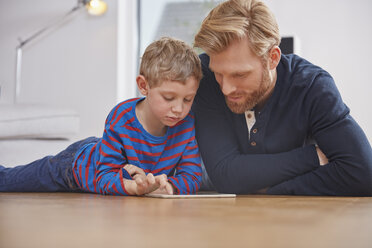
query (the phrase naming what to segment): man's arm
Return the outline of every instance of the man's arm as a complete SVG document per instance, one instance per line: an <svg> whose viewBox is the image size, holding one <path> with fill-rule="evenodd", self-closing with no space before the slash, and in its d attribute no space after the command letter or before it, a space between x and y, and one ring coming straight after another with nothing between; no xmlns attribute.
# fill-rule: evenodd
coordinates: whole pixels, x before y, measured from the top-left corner
<svg viewBox="0 0 372 248"><path fill-rule="evenodd" d="M319 162L315 147L312 145L277 154L244 154L240 151L237 137L235 133L232 129L232 124L224 112L225 107L224 98L215 81L213 73L208 68L208 62L205 58L201 57L202 61L204 78L202 80L193 107L196 119L196 130L197 140L204 163L209 176L214 185L219 192L234 193L253 193L259 190L282 182L311 171L319 167Z"/></svg>
<svg viewBox="0 0 372 248"><path fill-rule="evenodd" d="M328 159L329 163L315 170L272 187L266 192L270 194L322 195L364 196L372 196L372 150L367 138L362 130L356 122L349 114L349 110L344 104L334 83L332 78L328 75L322 75L316 80L309 95L308 99L312 99L307 103L312 106L310 115L311 129L313 136L320 148Z"/></svg>

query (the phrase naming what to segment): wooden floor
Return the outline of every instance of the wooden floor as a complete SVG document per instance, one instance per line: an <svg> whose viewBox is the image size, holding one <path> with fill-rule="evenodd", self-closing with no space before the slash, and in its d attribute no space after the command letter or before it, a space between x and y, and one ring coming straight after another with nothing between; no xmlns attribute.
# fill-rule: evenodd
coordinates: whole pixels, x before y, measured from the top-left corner
<svg viewBox="0 0 372 248"><path fill-rule="evenodd" d="M0 193L0 248L23 247L27 248L82 247L186 247L190 248L201 247L316 247L353 247L372 247L372 198L324 197L292 197L240 196L236 198L192 199L163 199L140 197L119 197L88 194L60 193Z"/></svg>

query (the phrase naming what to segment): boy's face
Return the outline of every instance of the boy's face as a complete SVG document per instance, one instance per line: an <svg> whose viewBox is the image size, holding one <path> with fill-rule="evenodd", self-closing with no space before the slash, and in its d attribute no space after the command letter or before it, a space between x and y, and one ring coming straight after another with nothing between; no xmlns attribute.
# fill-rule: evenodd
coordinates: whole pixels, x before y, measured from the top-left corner
<svg viewBox="0 0 372 248"><path fill-rule="evenodd" d="M147 87L146 97L147 105L153 118L153 121L159 121L161 125L168 126L173 126L186 117L190 110L199 85L199 83L194 77L190 77L183 83L176 81L166 80L162 81L159 85L151 88Z"/></svg>

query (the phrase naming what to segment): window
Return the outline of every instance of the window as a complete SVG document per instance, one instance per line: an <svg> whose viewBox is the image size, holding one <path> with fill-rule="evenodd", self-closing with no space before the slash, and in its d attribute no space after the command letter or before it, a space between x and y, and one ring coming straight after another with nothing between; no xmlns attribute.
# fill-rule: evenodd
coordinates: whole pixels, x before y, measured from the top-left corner
<svg viewBox="0 0 372 248"><path fill-rule="evenodd" d="M147 46L153 41L164 36L169 36L180 39L186 42L192 46L194 37L200 27L201 23L210 10L220 2L215 0L201 0L197 1L183 0L140 0L140 48L140 54L142 54Z"/></svg>

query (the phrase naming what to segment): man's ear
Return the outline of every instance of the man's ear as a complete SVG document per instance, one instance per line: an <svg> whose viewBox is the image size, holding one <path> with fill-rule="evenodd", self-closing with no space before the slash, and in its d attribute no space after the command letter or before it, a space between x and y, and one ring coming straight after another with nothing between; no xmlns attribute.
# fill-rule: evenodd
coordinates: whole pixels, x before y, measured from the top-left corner
<svg viewBox="0 0 372 248"><path fill-rule="evenodd" d="M281 51L279 47L278 46L274 46L269 52L269 59L268 57L269 66L270 70L272 70L276 68L280 61L281 57Z"/></svg>
<svg viewBox="0 0 372 248"><path fill-rule="evenodd" d="M136 79L137 85L140 92L143 96L147 96L148 91L149 87L146 79L143 75L138 75Z"/></svg>

